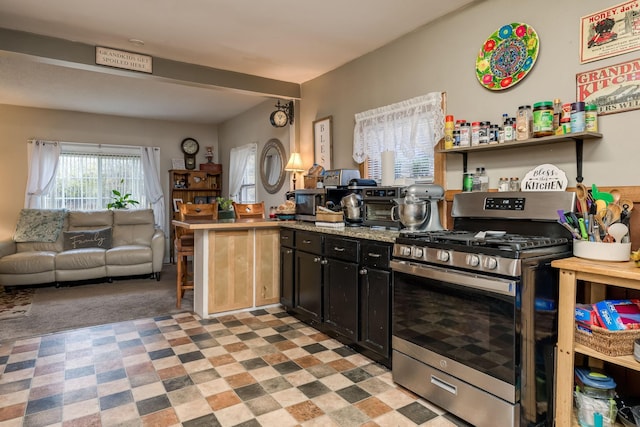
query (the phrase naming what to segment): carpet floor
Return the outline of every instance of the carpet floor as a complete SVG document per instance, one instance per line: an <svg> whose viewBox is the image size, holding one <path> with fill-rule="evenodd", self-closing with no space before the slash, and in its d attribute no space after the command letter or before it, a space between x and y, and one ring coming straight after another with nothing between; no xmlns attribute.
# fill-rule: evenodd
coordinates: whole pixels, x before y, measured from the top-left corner
<svg viewBox="0 0 640 427"><path fill-rule="evenodd" d="M5 319L0 319L0 341L11 340L90 326L185 312L193 311L193 300L191 292L187 292L180 309L176 308L175 282L176 278L175 265L167 264L163 268L160 281L146 277L140 277L115 280L111 283L75 284L71 286L56 288L54 286L36 287L30 310L22 316Z"/></svg>

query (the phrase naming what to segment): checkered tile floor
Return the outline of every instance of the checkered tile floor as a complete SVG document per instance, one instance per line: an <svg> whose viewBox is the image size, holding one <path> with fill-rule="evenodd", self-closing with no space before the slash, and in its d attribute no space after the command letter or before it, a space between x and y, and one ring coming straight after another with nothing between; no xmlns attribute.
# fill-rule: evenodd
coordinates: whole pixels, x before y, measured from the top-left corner
<svg viewBox="0 0 640 427"><path fill-rule="evenodd" d="M106 325L20 340L0 345L0 426L279 426L462 426L466 424L394 384L388 370L292 317L277 307L204 320L190 313Z"/></svg>

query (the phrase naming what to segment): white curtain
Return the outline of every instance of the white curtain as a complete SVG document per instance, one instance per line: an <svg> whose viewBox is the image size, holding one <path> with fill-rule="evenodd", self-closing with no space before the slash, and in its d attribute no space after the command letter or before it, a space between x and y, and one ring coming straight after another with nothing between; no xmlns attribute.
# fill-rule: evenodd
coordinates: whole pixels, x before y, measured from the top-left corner
<svg viewBox="0 0 640 427"><path fill-rule="evenodd" d="M42 208L42 197L46 195L50 189L55 177L61 151L60 144L56 141L50 141L34 140L29 142L27 147L28 165L28 177L26 189L24 208Z"/></svg>
<svg viewBox="0 0 640 427"><path fill-rule="evenodd" d="M237 200L238 193L240 192L249 156L253 153L257 152L257 143L251 143L238 147L232 148L230 152L229 190L230 198Z"/></svg>
<svg viewBox="0 0 640 427"><path fill-rule="evenodd" d="M379 158L381 152L387 151L401 152L410 157L416 150L416 145L426 137L427 143L432 147L441 139L444 133L444 115L441 104L442 100L442 92L434 92L394 104L366 111L355 115L355 121L353 149L353 159L358 163L364 162L368 156L374 155Z"/></svg>
<svg viewBox="0 0 640 427"><path fill-rule="evenodd" d="M156 147L140 147L141 151L141 157L144 180L145 195L153 210L156 226L164 231L165 235L168 235L168 228L165 222L165 210L164 195L162 189L160 178L160 148Z"/></svg>

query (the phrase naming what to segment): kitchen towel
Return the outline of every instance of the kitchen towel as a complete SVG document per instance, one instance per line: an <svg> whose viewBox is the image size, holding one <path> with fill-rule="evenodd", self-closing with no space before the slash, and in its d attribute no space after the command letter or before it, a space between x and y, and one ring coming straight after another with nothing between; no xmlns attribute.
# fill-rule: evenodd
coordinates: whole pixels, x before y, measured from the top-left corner
<svg viewBox="0 0 640 427"><path fill-rule="evenodd" d="M395 151L381 151L382 181L382 186L392 186L395 181Z"/></svg>

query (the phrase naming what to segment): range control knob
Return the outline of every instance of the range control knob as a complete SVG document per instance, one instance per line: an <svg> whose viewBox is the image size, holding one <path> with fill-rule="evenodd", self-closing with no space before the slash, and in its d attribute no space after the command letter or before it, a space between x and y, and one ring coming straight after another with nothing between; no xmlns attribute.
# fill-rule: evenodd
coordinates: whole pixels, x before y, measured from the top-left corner
<svg viewBox="0 0 640 427"><path fill-rule="evenodd" d="M419 259L423 257L423 248L415 247L414 248L414 255L413 253L414 258L418 258Z"/></svg>
<svg viewBox="0 0 640 427"><path fill-rule="evenodd" d="M492 270L496 269L497 267L497 261L495 258L491 257L487 257L486 259L485 257L483 264L485 269Z"/></svg>
<svg viewBox="0 0 640 427"><path fill-rule="evenodd" d="M450 255L448 251L444 250L438 250L437 254L436 256L438 260L442 262L446 262L449 261L450 257Z"/></svg>
<svg viewBox="0 0 640 427"><path fill-rule="evenodd" d="M410 256L411 254L411 248L406 246L402 246L401 248L400 246L400 254L403 256Z"/></svg>
<svg viewBox="0 0 640 427"><path fill-rule="evenodd" d="M476 267L479 265L480 261L480 260L478 256L479 255L469 254L466 257L466 264L472 267Z"/></svg>

